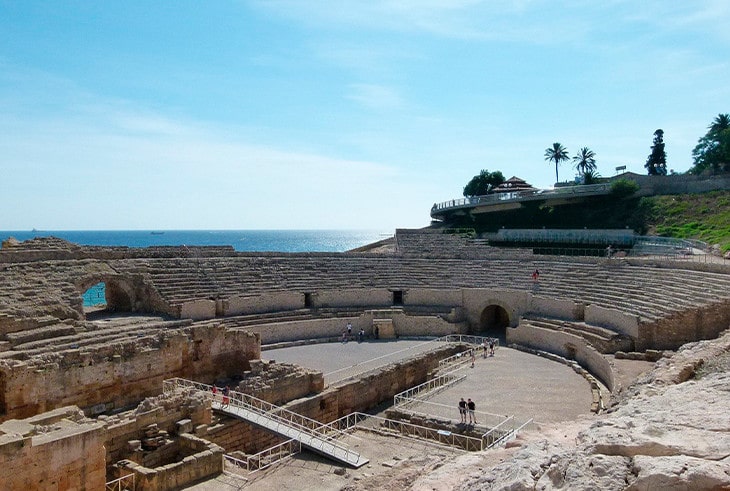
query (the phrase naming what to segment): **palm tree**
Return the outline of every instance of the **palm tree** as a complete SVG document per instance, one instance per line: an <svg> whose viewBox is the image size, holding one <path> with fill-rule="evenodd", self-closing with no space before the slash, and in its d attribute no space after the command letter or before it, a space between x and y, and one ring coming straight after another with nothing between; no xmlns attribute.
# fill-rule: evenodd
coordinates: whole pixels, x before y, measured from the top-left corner
<svg viewBox="0 0 730 491"><path fill-rule="evenodd" d="M723 114L719 114L712 123L709 127L709 133L712 135L717 135L721 132L730 128L730 114L727 113Z"/></svg>
<svg viewBox="0 0 730 491"><path fill-rule="evenodd" d="M595 157L595 153L587 147L583 147L572 159L575 165L575 169L582 175L584 176L590 171L595 171L597 167Z"/></svg>
<svg viewBox="0 0 730 491"><path fill-rule="evenodd" d="M547 148L544 155L546 161L555 162L556 174L556 182L559 182L558 173L558 167L560 163L569 159L568 152L566 148L561 145L563 144L557 143L553 143L552 147Z"/></svg>

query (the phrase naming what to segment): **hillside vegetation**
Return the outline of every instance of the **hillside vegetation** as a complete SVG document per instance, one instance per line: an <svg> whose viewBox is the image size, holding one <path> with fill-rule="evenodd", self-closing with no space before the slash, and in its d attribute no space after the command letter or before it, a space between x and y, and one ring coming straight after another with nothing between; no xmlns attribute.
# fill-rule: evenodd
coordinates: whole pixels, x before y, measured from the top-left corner
<svg viewBox="0 0 730 491"><path fill-rule="evenodd" d="M645 210L647 233L657 235L670 237L699 239L711 245L718 244L723 252L730 250L730 191L718 191L700 194L672 195L643 198L640 204Z"/></svg>

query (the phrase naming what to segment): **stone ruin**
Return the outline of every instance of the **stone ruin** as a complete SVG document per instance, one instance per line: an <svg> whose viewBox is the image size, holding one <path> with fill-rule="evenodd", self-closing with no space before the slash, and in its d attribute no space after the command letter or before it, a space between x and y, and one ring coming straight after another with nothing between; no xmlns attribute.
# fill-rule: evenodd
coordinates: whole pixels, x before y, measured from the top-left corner
<svg viewBox="0 0 730 491"><path fill-rule="evenodd" d="M52 238L5 242L0 250L0 451L5 468L49 468L45 471L0 477L0 488L97 489L99 483L131 471L150 489L167 489L214 469L218 448L250 454L277 440L257 429L213 415L204 401L171 403L158 396L164 379L179 377L210 383L220 380L236 381L239 390L289 407L323 423L378 404L399 391L424 382L437 359L421 360L398 372L385 369L376 376L392 391L361 391L360 380L327 389L320 374L261 360L261 344L338 339L346 322L372 336L374 326L387 325L394 336L437 336L449 334L485 334L576 361L612 390L618 390L606 354L645 358L694 340L714 338L730 324L730 273L720 266L633 259L554 258L496 249L458 236L398 230L395 250L378 253L238 253L229 247L87 247ZM81 294L100 281L106 288L106 307L93 315L84 309ZM59 444L80 449L58 459ZM543 272L537 285L529 277L535 266ZM104 447L104 459L84 453Z"/></svg>

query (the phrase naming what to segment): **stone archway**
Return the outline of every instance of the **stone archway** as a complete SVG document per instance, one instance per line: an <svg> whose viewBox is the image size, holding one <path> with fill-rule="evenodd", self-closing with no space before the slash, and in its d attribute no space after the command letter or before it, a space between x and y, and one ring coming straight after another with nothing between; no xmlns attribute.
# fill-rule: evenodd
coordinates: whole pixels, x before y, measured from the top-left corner
<svg viewBox="0 0 730 491"><path fill-rule="evenodd" d="M135 290L131 283L122 277L104 275L91 278L87 278L79 285L81 290L84 294L90 289L94 289L103 292L103 299L99 300L97 305L89 308L84 306L85 314L93 313L96 315L103 315L104 313L121 312L131 312L135 310Z"/></svg>
<svg viewBox="0 0 730 491"><path fill-rule="evenodd" d="M505 339L507 326L509 328L510 322L509 314L505 308L496 304L490 304L484 308L480 315L479 328L480 334L491 337L497 337L501 339Z"/></svg>

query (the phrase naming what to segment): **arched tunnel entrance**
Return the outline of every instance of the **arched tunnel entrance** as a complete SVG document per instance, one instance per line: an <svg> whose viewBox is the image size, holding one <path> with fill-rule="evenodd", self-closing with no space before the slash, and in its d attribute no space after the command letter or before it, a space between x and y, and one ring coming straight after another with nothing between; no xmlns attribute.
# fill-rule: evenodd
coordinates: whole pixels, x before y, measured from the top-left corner
<svg viewBox="0 0 730 491"><path fill-rule="evenodd" d="M509 325L510 321L508 312L503 307L499 305L492 304L485 307L480 316L479 330L481 335L499 338L504 341L506 335L506 330Z"/></svg>
<svg viewBox="0 0 730 491"><path fill-rule="evenodd" d="M103 280L92 285L86 289L82 295L83 301L83 308L87 318L90 316L104 316L102 315L118 312L132 312L133 308L132 298L122 282L112 280L104 281Z"/></svg>

